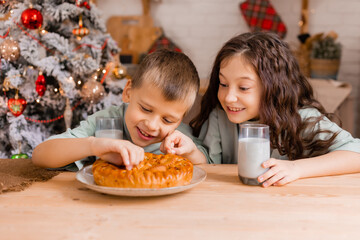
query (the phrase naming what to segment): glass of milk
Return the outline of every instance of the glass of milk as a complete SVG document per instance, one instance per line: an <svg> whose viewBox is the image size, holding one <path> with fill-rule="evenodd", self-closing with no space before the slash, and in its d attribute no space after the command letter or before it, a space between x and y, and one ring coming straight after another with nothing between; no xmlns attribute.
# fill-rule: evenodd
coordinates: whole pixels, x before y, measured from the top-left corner
<svg viewBox="0 0 360 240"><path fill-rule="evenodd" d="M118 117L96 117L96 124L95 137L102 138L104 138L123 139L122 119Z"/></svg>
<svg viewBox="0 0 360 240"><path fill-rule="evenodd" d="M267 171L269 169L264 169L261 165L262 163L270 158L269 126L262 124L241 124L239 127L238 150L238 175L240 179L244 184L249 185L260 185L261 183L257 181L257 177Z"/></svg>

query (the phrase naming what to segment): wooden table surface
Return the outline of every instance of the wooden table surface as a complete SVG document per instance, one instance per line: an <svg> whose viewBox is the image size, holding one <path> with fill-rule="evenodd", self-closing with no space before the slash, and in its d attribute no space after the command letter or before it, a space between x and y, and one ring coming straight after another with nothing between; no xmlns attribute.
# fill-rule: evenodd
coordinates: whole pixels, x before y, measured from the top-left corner
<svg viewBox="0 0 360 240"><path fill-rule="evenodd" d="M200 165L208 174L206 180L190 190L172 195L156 197L121 197L102 194L85 188L75 178L75 173L64 172L47 182L35 183L23 192L11 192L0 195L0 239L120 239L258 239L327 239L360 239L360 174L302 179L282 187L274 187L266 188L243 185L238 178L236 165Z"/></svg>

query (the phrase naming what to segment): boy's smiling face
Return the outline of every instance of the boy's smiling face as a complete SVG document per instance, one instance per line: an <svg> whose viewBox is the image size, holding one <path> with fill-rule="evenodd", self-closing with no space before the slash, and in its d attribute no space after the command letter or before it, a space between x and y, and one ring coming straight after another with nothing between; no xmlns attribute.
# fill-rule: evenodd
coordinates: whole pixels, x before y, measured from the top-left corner
<svg viewBox="0 0 360 240"><path fill-rule="evenodd" d="M164 99L162 91L145 80L139 88L132 88L131 84L131 80L129 80L126 85L123 92L123 101L129 103L128 107L125 114L125 121L133 143L141 147L143 147L160 142L169 134L173 132L180 124L186 112L192 105L192 101L180 101L182 100L168 101Z"/></svg>

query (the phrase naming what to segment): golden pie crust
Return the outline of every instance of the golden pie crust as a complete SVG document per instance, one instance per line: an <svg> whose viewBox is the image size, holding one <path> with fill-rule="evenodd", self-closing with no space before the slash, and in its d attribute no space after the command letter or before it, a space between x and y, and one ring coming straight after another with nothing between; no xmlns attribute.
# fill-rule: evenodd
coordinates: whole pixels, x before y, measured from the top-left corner
<svg viewBox="0 0 360 240"><path fill-rule="evenodd" d="M145 153L144 160L138 165L131 170L126 170L124 166L117 166L100 159L96 160L92 167L93 174L95 183L102 186L125 188L163 188L187 185L191 181L193 173L193 164L187 159L177 155L172 154L160 155L149 153Z"/></svg>

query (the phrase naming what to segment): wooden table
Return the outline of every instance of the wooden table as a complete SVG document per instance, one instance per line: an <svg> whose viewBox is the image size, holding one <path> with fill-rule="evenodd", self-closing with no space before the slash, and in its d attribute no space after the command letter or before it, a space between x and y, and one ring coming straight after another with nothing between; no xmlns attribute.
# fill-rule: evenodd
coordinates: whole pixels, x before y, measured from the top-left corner
<svg viewBox="0 0 360 240"><path fill-rule="evenodd" d="M121 239L257 239L302 239L360 239L360 174L302 179L282 187L274 187L266 188L242 185L238 178L236 165L200 165L208 174L206 180L190 190L172 195L157 197L137 198L106 195L84 188L75 178L75 173L64 172L47 182L34 184L24 191L7 193L0 195L0 239Z"/></svg>

